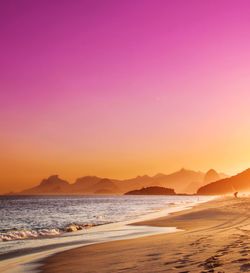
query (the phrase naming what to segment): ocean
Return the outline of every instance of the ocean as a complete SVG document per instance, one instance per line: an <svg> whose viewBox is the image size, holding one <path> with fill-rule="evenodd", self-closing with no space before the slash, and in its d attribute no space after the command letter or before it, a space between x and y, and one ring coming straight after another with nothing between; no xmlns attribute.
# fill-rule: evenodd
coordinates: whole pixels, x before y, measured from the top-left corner
<svg viewBox="0 0 250 273"><path fill-rule="evenodd" d="M9 253L19 253L28 249L37 248L48 246L74 243L93 242L96 238L108 239L128 232L129 228L114 228L110 229L114 223L129 223L148 218L154 218L165 215L171 212L181 210L192 206L198 203L208 201L212 197L200 196L0 196L0 259L5 257ZM140 234L140 228L135 228L129 231ZM80 231L69 232L72 225Z"/></svg>

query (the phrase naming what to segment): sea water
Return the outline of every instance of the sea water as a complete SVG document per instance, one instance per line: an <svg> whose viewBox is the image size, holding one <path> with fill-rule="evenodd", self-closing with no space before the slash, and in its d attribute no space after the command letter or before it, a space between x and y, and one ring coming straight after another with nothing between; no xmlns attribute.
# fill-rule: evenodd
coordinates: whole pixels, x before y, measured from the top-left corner
<svg viewBox="0 0 250 273"><path fill-rule="evenodd" d="M162 212L161 216L166 215L170 212L180 210L194 205L198 203L208 201L212 197L200 196L176 196L171 196L0 196L0 259L6 256L6 254L18 252L20 254L24 250L52 245L56 246L62 243L66 244L75 243L83 243L84 240L92 242L96 238L117 236L123 232L123 236L127 231L127 228L119 229L113 229L111 223L131 222L142 219L146 216L153 218L159 216L157 213ZM83 229L81 231L71 232L67 232L67 228L73 224ZM134 227L133 232L140 232L140 228Z"/></svg>

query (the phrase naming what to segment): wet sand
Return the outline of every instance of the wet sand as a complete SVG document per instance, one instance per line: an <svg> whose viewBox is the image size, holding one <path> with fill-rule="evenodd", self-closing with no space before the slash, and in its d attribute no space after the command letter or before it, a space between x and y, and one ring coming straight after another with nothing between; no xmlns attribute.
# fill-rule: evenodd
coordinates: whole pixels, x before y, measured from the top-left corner
<svg viewBox="0 0 250 273"><path fill-rule="evenodd" d="M176 227L184 230L180 232L150 236L142 238L103 243L77 248L59 253L49 257L44 260L44 264L40 267L41 272L46 273L75 273L96 272L100 273L121 272L145 272L152 273L161 272L196 273L215 272L219 273L226 272L230 273L243 272L250 272L250 198L241 198L237 199L229 198L221 198L172 215L153 220L138 223L138 225L146 225L168 227Z"/></svg>

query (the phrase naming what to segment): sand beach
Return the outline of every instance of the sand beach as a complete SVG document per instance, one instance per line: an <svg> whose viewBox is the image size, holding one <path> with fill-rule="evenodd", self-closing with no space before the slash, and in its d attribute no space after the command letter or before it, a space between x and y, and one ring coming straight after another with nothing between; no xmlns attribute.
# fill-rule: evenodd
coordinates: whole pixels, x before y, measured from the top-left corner
<svg viewBox="0 0 250 273"><path fill-rule="evenodd" d="M172 272L185 273L192 272L196 273L215 272L219 273L226 272L234 273L239 272L250 272L250 262L249 251L250 243L249 239L250 231L250 198L220 198L215 200L196 206L191 209L175 213L169 216L156 219L144 222L137 223L137 225L163 226L174 227L184 230L179 232L167 234L150 236L142 238L103 243L77 248L59 253L51 256L45 259L40 269L42 273L63 273L70 272L75 273L86 272L90 273L99 272L105 273L116 272Z"/></svg>

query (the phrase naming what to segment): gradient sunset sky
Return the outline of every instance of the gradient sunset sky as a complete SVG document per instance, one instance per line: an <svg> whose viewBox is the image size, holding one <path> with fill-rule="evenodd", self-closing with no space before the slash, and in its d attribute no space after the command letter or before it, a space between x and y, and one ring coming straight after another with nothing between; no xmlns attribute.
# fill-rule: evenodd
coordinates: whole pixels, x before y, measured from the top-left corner
<svg viewBox="0 0 250 273"><path fill-rule="evenodd" d="M59 174L63 178L72 181L78 176L93 175L115 178L126 178L142 174L169 173L183 167L196 170L206 171L212 167L220 171L232 174L250 167L250 1L193 0L163 0L81 1L45 0L39 1L27 0L5 1L0 2L0 127L0 192L15 191L29 187L52 174Z"/></svg>

